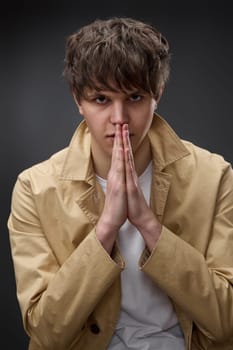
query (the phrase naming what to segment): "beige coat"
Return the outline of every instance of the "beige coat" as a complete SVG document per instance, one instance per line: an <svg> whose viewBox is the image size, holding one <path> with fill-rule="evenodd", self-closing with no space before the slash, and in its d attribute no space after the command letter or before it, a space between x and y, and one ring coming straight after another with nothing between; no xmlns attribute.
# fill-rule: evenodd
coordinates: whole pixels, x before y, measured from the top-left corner
<svg viewBox="0 0 233 350"><path fill-rule="evenodd" d="M8 222L17 287L17 292L25 329L31 338L29 350L102 350L106 348L114 331L120 308L121 293L120 276L125 264L116 244L111 257L106 252L95 236L95 226L103 207L104 194L95 180L90 154L90 135L83 121L75 134L69 147L54 155L48 160L21 173L14 188L11 214ZM164 290L172 300L185 336L186 348L194 350L203 349L220 350L233 349L233 342L230 343L229 337L233 338L233 173L230 165L221 157L201 149L186 141L181 141L162 118L155 116L149 135L153 157L153 173L151 193L151 207L163 225L162 234L151 255L145 249L139 262L139 268Z"/></svg>

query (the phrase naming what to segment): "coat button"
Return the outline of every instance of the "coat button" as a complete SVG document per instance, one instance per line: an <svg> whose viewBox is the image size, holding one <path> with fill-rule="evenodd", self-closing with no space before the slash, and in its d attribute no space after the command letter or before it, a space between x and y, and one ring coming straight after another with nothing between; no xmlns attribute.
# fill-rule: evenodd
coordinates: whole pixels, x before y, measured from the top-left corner
<svg viewBox="0 0 233 350"><path fill-rule="evenodd" d="M92 324L91 326L90 324L90 329L93 334L97 334L100 333L100 330L97 324Z"/></svg>

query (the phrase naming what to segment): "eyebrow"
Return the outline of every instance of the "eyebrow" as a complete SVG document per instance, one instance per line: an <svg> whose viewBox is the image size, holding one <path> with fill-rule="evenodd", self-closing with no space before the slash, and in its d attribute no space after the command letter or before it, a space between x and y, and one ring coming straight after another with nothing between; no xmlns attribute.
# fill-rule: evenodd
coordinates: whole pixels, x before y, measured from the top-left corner
<svg viewBox="0 0 233 350"><path fill-rule="evenodd" d="M104 96L108 97L109 95L109 93L115 93L109 90L104 90L96 91L98 90L94 90L86 94L86 98L90 99L95 97L98 96ZM121 93L121 92L127 96L135 95L140 94L140 95L145 93L145 91L137 89L138 90L132 90L127 92L121 91L118 92Z"/></svg>

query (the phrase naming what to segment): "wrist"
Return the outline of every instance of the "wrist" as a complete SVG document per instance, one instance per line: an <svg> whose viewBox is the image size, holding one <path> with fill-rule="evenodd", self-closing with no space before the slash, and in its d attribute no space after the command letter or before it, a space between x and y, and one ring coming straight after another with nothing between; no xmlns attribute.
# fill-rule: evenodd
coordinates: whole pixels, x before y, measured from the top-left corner
<svg viewBox="0 0 233 350"><path fill-rule="evenodd" d="M143 237L150 252L153 250L160 236L162 229L162 225L154 215L155 214L152 214L140 220L140 222L137 226L137 228Z"/></svg>
<svg viewBox="0 0 233 350"><path fill-rule="evenodd" d="M101 220L98 221L96 228L96 236L104 248L109 254L110 255L115 241L120 228L114 227L107 221Z"/></svg>

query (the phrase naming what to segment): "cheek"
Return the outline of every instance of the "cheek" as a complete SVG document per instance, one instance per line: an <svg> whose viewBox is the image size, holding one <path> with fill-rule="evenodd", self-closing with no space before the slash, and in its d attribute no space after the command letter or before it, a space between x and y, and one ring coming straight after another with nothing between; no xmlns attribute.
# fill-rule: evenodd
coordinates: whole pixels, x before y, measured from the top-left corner
<svg viewBox="0 0 233 350"><path fill-rule="evenodd" d="M89 130L91 134L91 137L96 139L101 138L101 137L103 133L103 129L102 131L101 125L97 120L93 119L91 121L86 119L86 122Z"/></svg>
<svg viewBox="0 0 233 350"><path fill-rule="evenodd" d="M147 132L151 125L153 118L153 113L146 113L148 114L144 114L143 118L141 118L139 128L141 128L142 131Z"/></svg>

